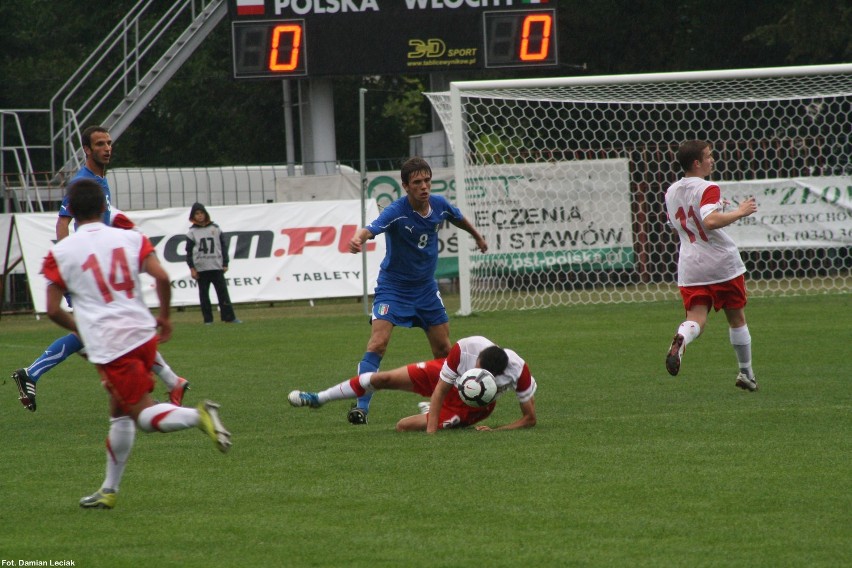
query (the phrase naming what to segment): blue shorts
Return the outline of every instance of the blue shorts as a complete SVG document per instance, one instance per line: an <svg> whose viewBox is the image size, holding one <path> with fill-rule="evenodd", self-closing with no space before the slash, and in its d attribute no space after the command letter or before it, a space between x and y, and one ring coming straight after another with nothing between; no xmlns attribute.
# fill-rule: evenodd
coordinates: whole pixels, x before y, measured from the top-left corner
<svg viewBox="0 0 852 568"><path fill-rule="evenodd" d="M375 292L372 314L372 318L386 320L398 327L419 327L425 330L433 326L447 323L449 319L435 281L419 288L407 288L403 289L386 285L378 285Z"/></svg>

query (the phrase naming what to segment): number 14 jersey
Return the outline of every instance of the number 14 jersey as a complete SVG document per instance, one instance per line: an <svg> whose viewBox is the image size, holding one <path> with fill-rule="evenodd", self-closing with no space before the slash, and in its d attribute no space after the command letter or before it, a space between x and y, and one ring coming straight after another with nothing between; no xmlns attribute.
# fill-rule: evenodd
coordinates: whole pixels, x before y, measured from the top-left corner
<svg viewBox="0 0 852 568"><path fill-rule="evenodd" d="M685 177L670 186L665 195L665 200L669 224L675 228L680 238L678 265L678 286L695 286L726 282L744 273L746 269L735 242L721 229L709 230L704 226L703 221L711 212L723 210L719 185L697 177Z"/></svg>
<svg viewBox="0 0 852 568"><path fill-rule="evenodd" d="M138 232L112 228L99 222L82 225L73 233L55 245L43 262L42 272L48 280L71 293L73 300L75 321L89 360L94 363L108 363L151 339L156 333L156 321L143 300L140 273L142 261L155 250L148 238Z"/></svg>

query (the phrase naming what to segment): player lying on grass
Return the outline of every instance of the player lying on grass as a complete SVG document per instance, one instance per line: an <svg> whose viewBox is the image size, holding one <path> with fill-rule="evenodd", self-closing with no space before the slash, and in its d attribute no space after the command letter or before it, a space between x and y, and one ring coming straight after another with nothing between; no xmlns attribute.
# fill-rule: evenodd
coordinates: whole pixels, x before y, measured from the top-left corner
<svg viewBox="0 0 852 568"><path fill-rule="evenodd" d="M474 425L488 417L495 408L496 400L482 408L471 407L462 402L455 385L458 378L471 368L484 368L495 376L499 395L510 389L515 391L522 415L517 421L497 427L493 430L506 430L531 427L536 424L534 397L537 385L525 361L512 350L501 348L485 337L471 336L460 340L452 346L448 357L412 364L388 371L363 373L318 393L292 391L288 397L290 404L297 407L305 406L316 408L330 401L356 398L368 392L385 389L411 392L430 398L430 403L420 403L421 413L401 419L396 426L397 431L425 431L431 434L441 429L458 428ZM488 425L478 425L477 430L492 430Z"/></svg>
<svg viewBox="0 0 852 568"><path fill-rule="evenodd" d="M170 278L156 256L152 243L141 233L116 229L103 224L101 216L106 206L106 200L98 184L90 180L79 180L69 188L70 208L79 226L77 231L55 245L44 260L42 272L49 281L47 288L47 311L49 318L62 327L79 335L88 349L87 357L97 368L103 386L108 391L111 420L106 445L106 477L99 491L80 500L80 506L86 508L113 508L120 482L134 442L137 427L147 432L169 432L197 427L211 438L220 451L226 452L231 445L230 434L219 421L217 404L207 400L195 408L186 408L167 403L157 403L149 396L154 386L152 372L158 341L166 341L171 337L170 306ZM159 305L158 317L154 317L142 299L141 272L154 277ZM73 316L61 308L65 292L73 294L75 309Z"/></svg>

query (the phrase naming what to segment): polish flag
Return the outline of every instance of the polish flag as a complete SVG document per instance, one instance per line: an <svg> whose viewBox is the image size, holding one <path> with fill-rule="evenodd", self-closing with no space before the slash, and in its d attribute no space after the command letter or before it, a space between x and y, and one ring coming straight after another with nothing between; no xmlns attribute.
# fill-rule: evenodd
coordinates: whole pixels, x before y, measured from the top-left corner
<svg viewBox="0 0 852 568"><path fill-rule="evenodd" d="M264 15L264 0L236 0L237 10L237 16L258 15Z"/></svg>

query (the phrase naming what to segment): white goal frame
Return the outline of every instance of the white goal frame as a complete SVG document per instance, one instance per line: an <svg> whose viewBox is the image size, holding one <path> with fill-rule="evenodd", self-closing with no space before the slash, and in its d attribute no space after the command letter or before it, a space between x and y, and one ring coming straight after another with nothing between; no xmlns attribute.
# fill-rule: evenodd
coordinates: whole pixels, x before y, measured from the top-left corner
<svg viewBox="0 0 852 568"><path fill-rule="evenodd" d="M451 82L449 92L426 93L442 122L453 151L455 178L454 201L466 215L476 214L468 197L468 180L471 175L473 141L469 138L471 116L469 111L471 99L545 101L566 104L596 102L625 105L644 104L707 104L735 102L760 106L766 101L789 100L818 100L822 97L840 97L848 125L852 123L852 117L847 113L852 102L852 64L627 75ZM816 285L798 283L788 288L771 283L756 290L749 288L750 294L849 293L852 263L848 247L842 254L840 273L833 272L827 282ZM511 309L518 306L478 307L471 303L472 258L483 257L472 246L472 239L464 232L458 230L460 315L491 309ZM638 293L634 291L623 297L610 294L583 294L581 303L617 301L653 301L673 298L677 293L673 274L668 282L658 282ZM546 307L552 304L545 300L540 304L521 304L520 309ZM832 76L833 84L820 83L821 76ZM852 176L852 160L841 175ZM749 179L741 174L738 178L718 181L741 181ZM682 140L660 140L674 146ZM566 133L565 144L570 144L570 133ZM621 157L629 159L629 151L625 150ZM852 238L848 238L847 246L852 246ZM571 304L576 300L560 301Z"/></svg>

